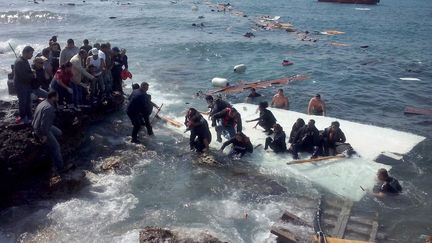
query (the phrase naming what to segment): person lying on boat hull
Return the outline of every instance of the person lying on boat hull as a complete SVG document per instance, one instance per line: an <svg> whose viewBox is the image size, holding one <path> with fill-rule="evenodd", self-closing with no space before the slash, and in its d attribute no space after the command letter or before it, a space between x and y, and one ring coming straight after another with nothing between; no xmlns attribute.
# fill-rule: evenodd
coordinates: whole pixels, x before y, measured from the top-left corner
<svg viewBox="0 0 432 243"><path fill-rule="evenodd" d="M190 137L190 147L191 151L194 150L199 153L204 152L209 152L209 145L212 139L208 124L206 120L196 109L190 108L187 113L185 117L185 123L187 130L191 132Z"/></svg>
<svg viewBox="0 0 432 243"><path fill-rule="evenodd" d="M382 168L378 170L377 174L377 178L380 183L382 183L377 192L374 192L374 195L377 196L393 195L397 195L402 192L402 188L397 179L394 178L390 176L389 175L387 170L383 168Z"/></svg>
<svg viewBox="0 0 432 243"><path fill-rule="evenodd" d="M217 134L217 140L218 142L222 142L222 137L220 136L224 133L228 133L230 139L234 137L236 133L242 132L242 122L240 113L234 108L228 107L217 113L212 116L212 119L218 120L216 128L215 127Z"/></svg>
<svg viewBox="0 0 432 243"><path fill-rule="evenodd" d="M286 152L287 150L286 141L285 143L286 137L286 135L282 128L279 124L275 124L273 127L274 131L274 136L273 138L269 137L266 138L264 150L267 150L269 147L276 153Z"/></svg>
<svg viewBox="0 0 432 243"><path fill-rule="evenodd" d="M320 151L320 138L318 129L315 126L315 121L311 119L306 126L300 129L291 145L290 150L292 153L294 159L299 159L298 152L308 152L312 153L311 159L318 158Z"/></svg>
<svg viewBox="0 0 432 243"><path fill-rule="evenodd" d="M277 120L276 119L271 111L267 109L268 105L268 102L260 102L259 107L260 115L258 118L251 120L245 121L247 122L251 122L258 121L258 123L254 126L260 125L265 131L269 135L271 135L273 133L272 129L274 125L275 125Z"/></svg>
<svg viewBox="0 0 432 243"><path fill-rule="evenodd" d="M247 153L252 153L253 151L253 146L249 138L244 134L240 132L236 133L235 137L229 140L224 143L223 144L220 150L221 151L223 151L227 146L232 144L232 150L230 153L231 156L236 157L242 157Z"/></svg>

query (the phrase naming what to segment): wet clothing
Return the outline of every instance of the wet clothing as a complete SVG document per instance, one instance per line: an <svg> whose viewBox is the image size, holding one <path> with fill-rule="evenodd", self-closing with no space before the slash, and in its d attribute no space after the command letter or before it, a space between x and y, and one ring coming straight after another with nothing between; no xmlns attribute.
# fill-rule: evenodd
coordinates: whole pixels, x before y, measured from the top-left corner
<svg viewBox="0 0 432 243"><path fill-rule="evenodd" d="M255 98L263 96L262 95L258 93L254 92L256 93L251 93L246 97L251 98Z"/></svg>
<svg viewBox="0 0 432 243"><path fill-rule="evenodd" d="M344 143L345 143L346 139L344 134L340 128L334 129L330 127L325 129L322 135L322 137L324 152L327 155L332 156L336 155L336 148L339 144Z"/></svg>
<svg viewBox="0 0 432 243"><path fill-rule="evenodd" d="M211 105L209 106L210 110L210 114L208 115L212 116L217 113L223 110L228 107L231 107L231 105L227 102L221 99L218 98L214 100L213 105ZM213 124L212 125L213 127Z"/></svg>
<svg viewBox="0 0 432 243"><path fill-rule="evenodd" d="M224 131L228 132L230 138L233 138L236 132L242 132L242 124L241 115L237 112L234 116L232 108L228 107L217 113L212 116L212 120L218 120L220 121L218 125L219 126L216 126L217 137L218 141L221 141L221 136Z"/></svg>
<svg viewBox="0 0 432 243"><path fill-rule="evenodd" d="M128 59L127 55L123 55L125 56L122 56L122 62L124 66L125 69L128 69Z"/></svg>
<svg viewBox="0 0 432 243"><path fill-rule="evenodd" d="M387 194L396 194L401 192L402 190L402 188L397 179L394 178L389 176L387 180L384 182L380 188L380 192Z"/></svg>
<svg viewBox="0 0 432 243"><path fill-rule="evenodd" d="M83 75L89 79L93 79L95 77L86 71L85 67L85 63L83 63L82 58L78 55L80 54L76 54L76 55L72 57L70 61L72 64L72 75L73 73L72 81L77 84L79 84L82 82L83 76Z"/></svg>
<svg viewBox="0 0 432 243"><path fill-rule="evenodd" d="M41 88L48 92L49 88L49 85L51 81L47 76L45 71L44 68L37 68L37 67L33 65L33 67L32 67L35 72L35 76L36 76L31 83L32 89L37 89Z"/></svg>
<svg viewBox="0 0 432 243"><path fill-rule="evenodd" d="M293 124L292 129L290 133L289 141L287 142L291 143L294 143L296 137L299 132L304 126L305 125L300 126L297 122Z"/></svg>
<svg viewBox="0 0 432 243"><path fill-rule="evenodd" d="M123 59L121 55L120 54L116 54L118 55L113 56L112 60L113 62L113 66L111 71L113 82L113 91L119 91L123 93L122 86L122 82L121 73L123 69Z"/></svg>
<svg viewBox="0 0 432 243"><path fill-rule="evenodd" d="M72 88L71 81L71 80L73 76L72 72L70 72L60 69L58 69L51 83L51 88L57 92L59 96L59 103L62 104L66 101L66 104L71 104L73 100L72 94L66 89L58 83L60 82L67 86L67 87Z"/></svg>
<svg viewBox="0 0 432 243"><path fill-rule="evenodd" d="M60 171L63 167L63 160L61 152L60 146L56 138L62 135L61 130L54 126L53 122L55 118L55 108L48 100L44 100L37 106L32 124L33 130L36 135L40 138L46 137L45 147L47 148L52 161L54 165L56 171Z"/></svg>
<svg viewBox="0 0 432 243"><path fill-rule="evenodd" d="M293 154L294 159L298 159L298 152L308 152L312 153L312 158L314 158L318 156L320 152L320 138L318 129L314 126L311 126L307 125L300 129L295 138L293 142L291 147L291 151Z"/></svg>
<svg viewBox="0 0 432 243"><path fill-rule="evenodd" d="M287 150L286 141L286 135L284 131L281 131L274 134L274 138L268 137L266 138L265 147L264 149L267 150L269 146L273 151L277 153L284 152Z"/></svg>
<svg viewBox="0 0 432 243"><path fill-rule="evenodd" d="M16 59L14 66L14 85L17 93L19 106L19 114L22 120L23 119L25 123L32 119L31 93L32 91L31 83L34 78L34 75L29 64L28 60L22 57Z"/></svg>
<svg viewBox="0 0 432 243"><path fill-rule="evenodd" d="M235 137L223 143L221 150L222 150L226 147L231 144L233 145L232 152L233 155L239 155L240 157L244 156L247 152L250 153L254 152L253 151L253 146L248 137L246 142L238 141Z"/></svg>
<svg viewBox="0 0 432 243"><path fill-rule="evenodd" d="M75 46L71 48L67 47L65 47L60 53L60 60L59 62L60 66L70 61L72 57L79 53L79 51L78 47Z"/></svg>
<svg viewBox="0 0 432 243"><path fill-rule="evenodd" d="M52 67L52 71L54 75L55 74L60 66L59 64L60 54L61 53L60 50L56 51L51 50L49 60Z"/></svg>
<svg viewBox="0 0 432 243"><path fill-rule="evenodd" d="M129 98L129 103L127 109L127 114L131 121L133 126L132 137L132 141L137 141L138 132L141 128L142 124L142 120L144 120L144 125L146 126L148 135L153 135L153 132L149 117L151 113L153 108L153 104L151 102L151 96L139 89L133 91Z"/></svg>
<svg viewBox="0 0 432 243"><path fill-rule="evenodd" d="M258 125L259 125L267 132L271 132L273 125L275 125L277 120L276 119L271 111L267 109L262 110L264 111L260 111L260 117L254 120L258 120Z"/></svg>
<svg viewBox="0 0 432 243"><path fill-rule="evenodd" d="M188 127L191 133L189 143L190 141L190 148L191 150L195 149L197 152L201 152L206 148L205 141L206 139L209 145L210 144L212 138L207 121L200 115L192 119L194 120L192 121L188 121L189 126Z"/></svg>

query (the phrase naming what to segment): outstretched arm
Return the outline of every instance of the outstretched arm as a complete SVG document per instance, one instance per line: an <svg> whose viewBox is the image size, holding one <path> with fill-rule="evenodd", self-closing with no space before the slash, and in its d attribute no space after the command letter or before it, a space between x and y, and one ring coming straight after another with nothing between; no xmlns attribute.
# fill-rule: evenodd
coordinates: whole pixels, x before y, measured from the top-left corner
<svg viewBox="0 0 432 243"><path fill-rule="evenodd" d="M311 115L312 109L312 100L310 100L308 106L307 111L308 115Z"/></svg>

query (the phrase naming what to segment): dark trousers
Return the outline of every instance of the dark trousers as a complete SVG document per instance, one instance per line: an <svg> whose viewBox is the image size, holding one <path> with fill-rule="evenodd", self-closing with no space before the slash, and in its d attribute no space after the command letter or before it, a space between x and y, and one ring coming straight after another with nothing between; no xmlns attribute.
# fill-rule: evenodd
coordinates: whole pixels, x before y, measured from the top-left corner
<svg viewBox="0 0 432 243"><path fill-rule="evenodd" d="M113 69L112 71L113 87L113 91L118 91L122 93L123 93L122 87L121 70L122 69L118 70Z"/></svg>
<svg viewBox="0 0 432 243"><path fill-rule="evenodd" d="M15 86L18 98L19 108L19 114L21 118L24 123L28 123L32 118L32 104L31 97L32 89L30 85L24 85L15 83Z"/></svg>
<svg viewBox="0 0 432 243"><path fill-rule="evenodd" d="M236 132L234 127L232 126L219 126L219 125L215 127L215 128L217 135L217 139L219 140L223 139L220 137L222 136L225 130L229 135L229 139L233 138L235 136Z"/></svg>
<svg viewBox="0 0 432 243"><path fill-rule="evenodd" d="M273 139L271 137L267 137L265 143L265 150L269 148L270 147L273 151L277 153L281 152L285 152L286 150L286 148L283 148L279 146L278 145L273 143Z"/></svg>
<svg viewBox="0 0 432 243"><path fill-rule="evenodd" d="M270 124L270 122L259 121L261 122L257 123L267 132L271 131L272 128L274 124Z"/></svg>
<svg viewBox="0 0 432 243"><path fill-rule="evenodd" d="M57 140L57 137L60 137L62 134L61 130L54 126L52 126L49 133L48 133L46 142L46 146L48 150L54 166L54 171L58 172L62 170L64 165L60 147L60 145Z"/></svg>
<svg viewBox="0 0 432 243"><path fill-rule="evenodd" d="M128 115L132 123L133 127L132 135L132 139L133 141L137 140L139 131L140 131L142 125L142 121L144 120L144 124L146 127L148 135L153 135L153 132L149 117L151 115L146 115L142 116L141 114L134 114L128 113Z"/></svg>
<svg viewBox="0 0 432 243"><path fill-rule="evenodd" d="M71 87L73 90L72 98L74 106L82 105L83 95L82 86L78 84L71 82Z"/></svg>
<svg viewBox="0 0 432 243"><path fill-rule="evenodd" d="M298 152L307 152L312 153L312 154L311 158L315 158L320 155L320 147L318 146L311 146L299 144L292 144L291 149L292 154L294 159L299 159Z"/></svg>

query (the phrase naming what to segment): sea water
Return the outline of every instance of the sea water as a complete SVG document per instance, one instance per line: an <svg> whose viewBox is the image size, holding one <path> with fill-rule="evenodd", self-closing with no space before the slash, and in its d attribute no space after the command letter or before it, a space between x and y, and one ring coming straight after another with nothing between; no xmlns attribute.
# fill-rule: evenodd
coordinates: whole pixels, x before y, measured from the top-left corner
<svg viewBox="0 0 432 243"><path fill-rule="evenodd" d="M4 1L0 2L0 98L6 100L16 99L7 95L6 84L7 74L15 58L8 43L19 53L28 43L38 51L46 47L51 36L57 35L63 48L67 39L73 38L78 46L85 37L93 43L109 41L112 45L127 49L133 79L126 82L129 88L132 82L148 81L154 102L164 105L163 114L179 118L190 105L204 111L206 102L195 97L196 92L210 89L212 77L225 77L234 85L239 80L253 81L274 79L297 74L307 74L311 78L283 87L290 100L290 109L305 113L308 100L317 92L325 99L331 117L417 134L427 138L400 160L384 158L381 162L392 165L391 174L398 178L404 188L403 196L393 200L378 200L365 196L357 203L362 211L378 212L382 231L398 242L421 242L420 235L431 233L431 148L432 120L428 116L403 116L404 106L431 108L431 56L430 42L432 30L431 14L432 2L425 0L401 1L382 1L378 6L368 6L369 11L357 11L360 6L319 3L313 0L271 1L256 1L242 0L231 2L235 10L242 11L248 17L212 12L204 1L73 1ZM315 211L318 197L329 190L309 180L285 174L268 163L264 170L253 157L232 161L221 167L201 166L192 163L195 157L188 152L188 141L183 135L176 133L159 123L155 125L156 138L144 139L146 151L127 142L131 127L127 117L120 112L89 129L81 157L92 161L97 168L110 155L121 156L123 165L121 172L89 174L90 184L73 195L34 202L29 205L9 208L0 214L0 242L12 242L16 240L43 242L137 242L139 230L149 224L184 230L192 234L203 230L230 242L274 242L275 238L269 233L269 229L286 209L310 221ZM346 34L332 36L312 35L318 42L301 41L297 34L278 30L260 31L253 24L255 17L263 15L281 16L281 21L289 21L300 31L319 32L338 29ZM372 149L376 143L390 143L395 139L389 134L383 134L382 139L368 141ZM246 74L234 74L232 68L241 62L247 66ZM279 86L260 91L269 101ZM225 97L235 103L242 102L247 93ZM295 64L288 67L280 65L285 58ZM248 39L242 35L252 31L256 37ZM280 121L287 132L293 125ZM350 46L333 46L332 42L343 43ZM341 178L334 183L344 183L348 178ZM399 78L419 78L418 82ZM300 233L309 233L308 229L300 229ZM192 23L205 25L196 28ZM191 11L196 4L198 11ZM347 169L353 170L354 164Z"/></svg>

